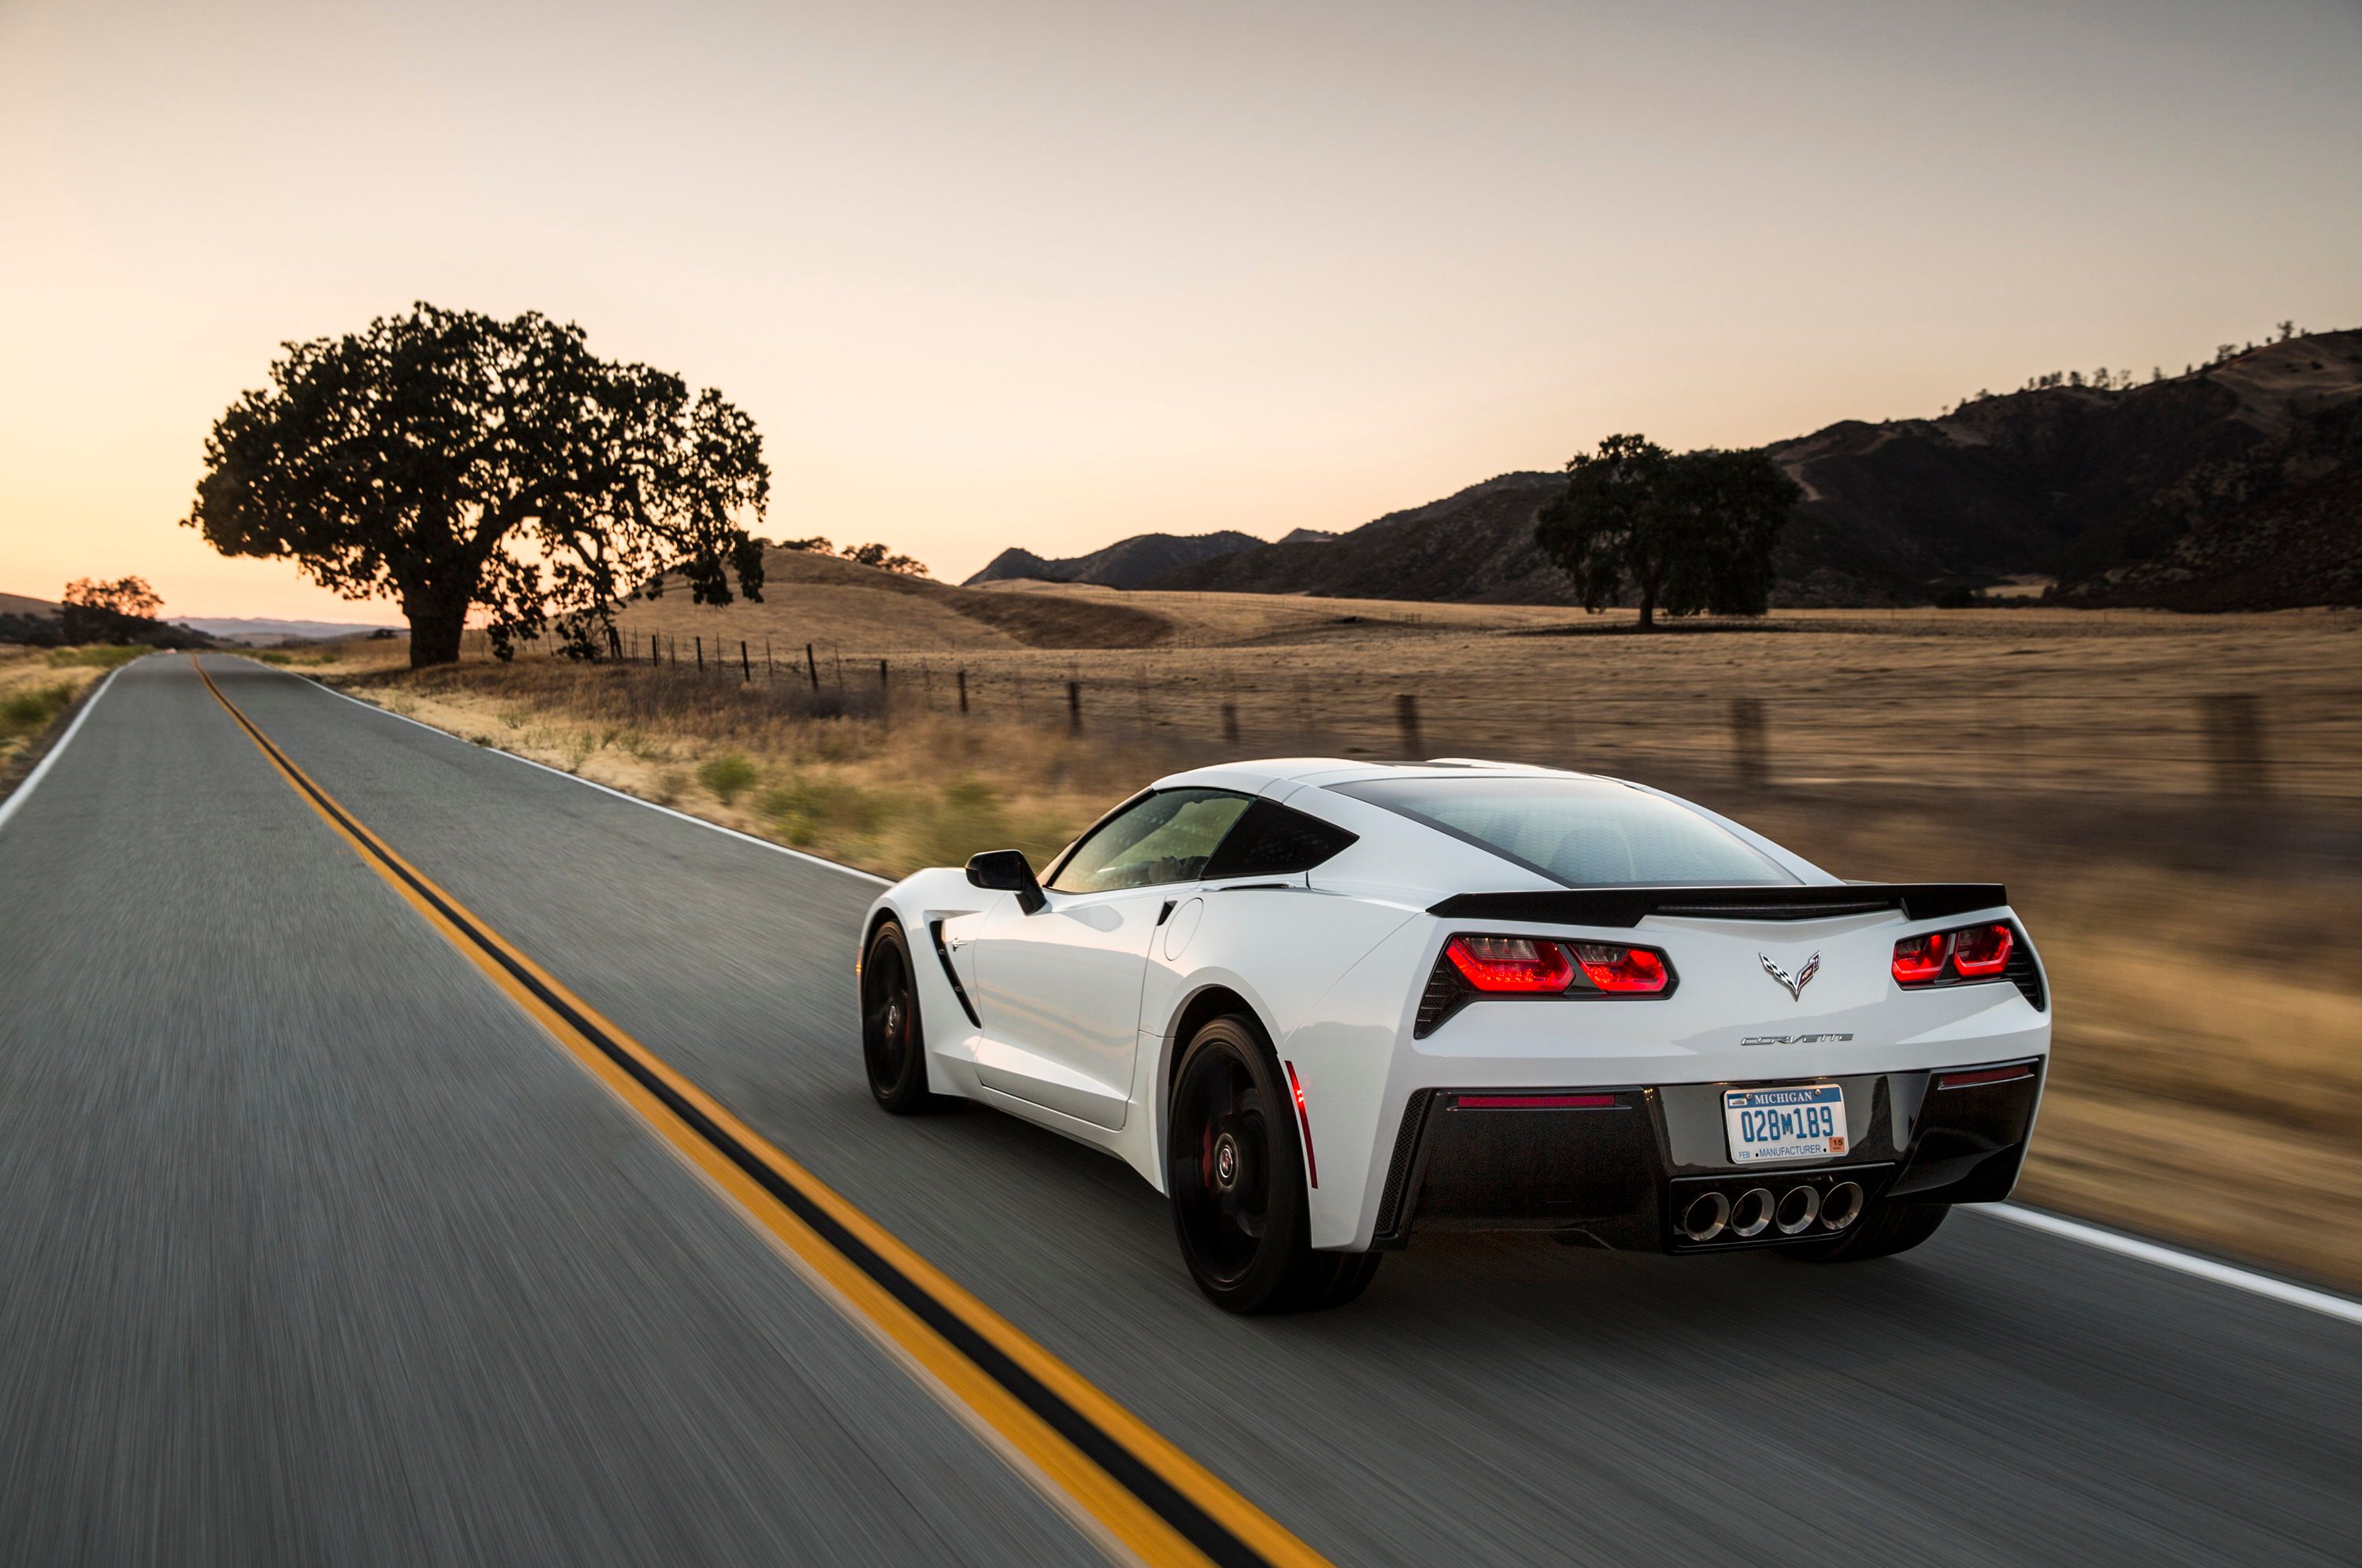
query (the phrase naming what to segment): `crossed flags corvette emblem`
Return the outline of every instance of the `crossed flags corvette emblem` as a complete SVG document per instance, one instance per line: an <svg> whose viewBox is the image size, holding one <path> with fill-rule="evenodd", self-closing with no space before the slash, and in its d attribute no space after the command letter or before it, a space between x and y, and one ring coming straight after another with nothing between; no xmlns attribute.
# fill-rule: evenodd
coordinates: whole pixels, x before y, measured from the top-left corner
<svg viewBox="0 0 2362 1568"><path fill-rule="evenodd" d="M1793 977L1767 955L1759 953L1759 958L1765 972L1788 990L1793 999L1801 1000L1801 990L1817 975L1821 955L1816 952L1808 957Z"/></svg>

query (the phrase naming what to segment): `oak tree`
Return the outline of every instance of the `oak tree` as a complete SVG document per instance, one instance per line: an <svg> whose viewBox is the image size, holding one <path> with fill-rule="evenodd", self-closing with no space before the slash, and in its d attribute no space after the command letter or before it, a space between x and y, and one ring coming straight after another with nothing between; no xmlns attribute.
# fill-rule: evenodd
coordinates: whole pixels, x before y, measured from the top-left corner
<svg viewBox="0 0 2362 1568"><path fill-rule="evenodd" d="M661 593L666 572L679 572L698 603L728 604L736 588L759 602L763 577L761 548L746 530L767 502L768 472L753 421L710 388L693 394L677 375L592 356L580 328L529 313L506 321L425 304L344 337L285 344L264 389L248 392L214 423L193 506L185 521L224 554L292 558L305 576L349 599L395 597L412 625L412 667L455 662L471 609L479 611L499 657L553 628L569 654L594 654L624 592Z"/></svg>
<svg viewBox="0 0 2362 1568"><path fill-rule="evenodd" d="M1534 530L1537 546L1569 575L1585 609L1595 611L1630 591L1639 601L1640 628L1652 628L1657 613L1760 614L1768 606L1778 533L1803 491L1762 452L1701 450L1677 456L1637 435L1609 436L1593 452L1569 461L1567 490L1540 509Z"/></svg>
<svg viewBox="0 0 2362 1568"><path fill-rule="evenodd" d="M128 641L137 631L154 630L153 622L163 602L144 580L134 575L113 580L80 579L67 584L61 592L59 612L59 635L68 644Z"/></svg>

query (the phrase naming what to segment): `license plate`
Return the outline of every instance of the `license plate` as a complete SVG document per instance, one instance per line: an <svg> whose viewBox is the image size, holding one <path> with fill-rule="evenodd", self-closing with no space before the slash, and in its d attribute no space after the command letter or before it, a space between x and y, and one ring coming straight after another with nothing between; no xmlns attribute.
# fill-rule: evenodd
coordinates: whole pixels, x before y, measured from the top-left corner
<svg viewBox="0 0 2362 1568"><path fill-rule="evenodd" d="M1724 1099L1730 1158L1737 1165L1843 1155L1849 1149L1844 1099L1841 1088L1834 1083L1778 1088L1726 1090Z"/></svg>

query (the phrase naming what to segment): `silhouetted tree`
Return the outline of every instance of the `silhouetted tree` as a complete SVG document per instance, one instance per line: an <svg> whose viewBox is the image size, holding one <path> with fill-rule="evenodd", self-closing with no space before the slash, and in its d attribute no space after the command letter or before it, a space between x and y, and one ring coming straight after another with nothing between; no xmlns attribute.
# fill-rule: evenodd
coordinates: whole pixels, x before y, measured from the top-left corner
<svg viewBox="0 0 2362 1568"><path fill-rule="evenodd" d="M843 553L845 558L868 567L905 575L924 576L926 572L924 565L910 556L892 552L889 547L880 543L870 543L846 548Z"/></svg>
<svg viewBox="0 0 2362 1568"><path fill-rule="evenodd" d="M1762 613L1773 581L1772 553L1779 531L1802 490L1760 451L1698 451L1676 457L1638 435L1608 436L1595 454L1579 455L1569 462L1567 491L1543 507L1536 522L1535 543L1570 576L1586 610L1596 611L1623 593L1628 581L1639 598L1641 628L1653 627L1656 613Z"/></svg>
<svg viewBox="0 0 2362 1568"><path fill-rule="evenodd" d="M769 485L759 435L747 416L710 389L692 396L678 376L591 356L579 328L529 313L508 321L423 304L340 338L286 344L264 390L247 392L215 423L188 525L225 554L292 558L304 575L350 599L395 596L411 624L413 667L455 662L470 606L489 612L487 628L499 656L554 624L570 654L594 654L625 584L655 596L667 571L682 573L697 603L730 603L732 575L748 599L760 600L762 552L735 517L760 517Z"/></svg>
<svg viewBox="0 0 2362 1568"><path fill-rule="evenodd" d="M58 618L60 639L69 644L129 641L137 632L154 628L154 617L163 602L142 578L128 576L110 581L80 579L67 584L61 593Z"/></svg>

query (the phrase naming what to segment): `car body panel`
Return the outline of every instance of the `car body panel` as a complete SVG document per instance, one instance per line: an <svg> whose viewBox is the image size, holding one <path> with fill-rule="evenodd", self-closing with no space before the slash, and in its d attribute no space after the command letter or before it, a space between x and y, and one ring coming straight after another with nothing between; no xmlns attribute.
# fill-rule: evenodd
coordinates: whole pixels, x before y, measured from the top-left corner
<svg viewBox="0 0 2362 1568"><path fill-rule="evenodd" d="M1551 770L1299 758L1199 770L1160 780L1152 789L1219 787L1259 794L1358 834L1353 844L1304 873L1074 895L1050 892L1045 909L1025 915L1011 895L975 889L955 868L923 870L886 890L872 920L892 913L913 933L931 1088L994 1104L1119 1156L1162 1191L1165 1099L1192 1010L1226 992L1253 1015L1302 1095L1313 1245L1351 1250L1381 1243L1380 1211L1409 1112L1451 1091L1619 1089L1648 1111L1666 1181L1737 1171L1712 1116L1720 1086L1838 1081L1850 1127L1884 1129L1876 1143L1898 1159L1911 1147L1934 1073L1998 1062L2036 1063L2036 1105L2049 1046L2048 982L2028 941L2044 1007L2005 978L1905 991L1888 971L1896 939L1992 920L2025 928L2007 906L1914 922L1898 908L1801 920L1649 914L1629 929L1457 918L1430 911L1454 895L1561 890L1550 876L1328 786L1388 777L1450 778L1485 769L1547 775ZM1456 933L1650 945L1665 953L1677 982L1663 997L1478 998L1421 1038L1414 1025L1422 995L1446 941ZM1842 886L1838 878L1750 830L1662 791L1647 790L1737 834L1801 886ZM2015 1170L1964 1143L1954 1163L1981 1170L1980 1192Z"/></svg>

